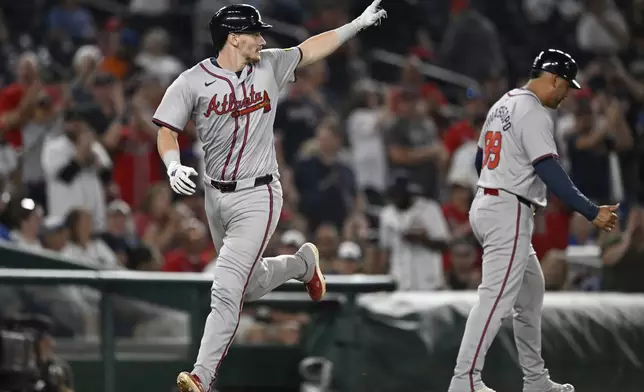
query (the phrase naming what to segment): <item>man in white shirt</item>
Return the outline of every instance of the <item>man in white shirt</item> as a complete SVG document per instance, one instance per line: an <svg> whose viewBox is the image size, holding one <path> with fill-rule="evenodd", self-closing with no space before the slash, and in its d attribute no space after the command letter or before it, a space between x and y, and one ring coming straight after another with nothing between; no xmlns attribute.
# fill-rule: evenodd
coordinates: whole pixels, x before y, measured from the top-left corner
<svg viewBox="0 0 644 392"><path fill-rule="evenodd" d="M43 147L42 162L47 184L48 213L57 216L66 216L71 209L81 207L91 211L93 216L94 229L99 232L104 228L106 217L106 206L104 184L111 174L112 164L111 159L103 146L96 140L96 136L87 126L83 119L83 114L75 109L71 109L65 116L64 134L46 141Z"/></svg>
<svg viewBox="0 0 644 392"><path fill-rule="evenodd" d="M349 115L346 122L346 130L352 157L352 167L355 174L358 187L361 191L371 189L383 194L386 187L387 165L387 158L382 127L384 123L379 94L374 87L369 86L363 93L364 97L362 104L354 109Z"/></svg>
<svg viewBox="0 0 644 392"><path fill-rule="evenodd" d="M445 281L442 260L442 252L447 246L450 236L447 224L438 203L417 195L420 190L405 177L399 176L390 190L391 203L384 207L380 215L380 234L381 262L389 267L389 273L394 277L400 290L433 290L445 288Z"/></svg>

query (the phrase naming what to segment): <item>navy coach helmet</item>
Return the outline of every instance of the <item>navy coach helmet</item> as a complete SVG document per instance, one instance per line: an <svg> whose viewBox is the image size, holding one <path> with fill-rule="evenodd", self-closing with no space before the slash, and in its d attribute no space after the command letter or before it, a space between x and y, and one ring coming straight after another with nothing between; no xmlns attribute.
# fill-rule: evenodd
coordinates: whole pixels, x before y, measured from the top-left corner
<svg viewBox="0 0 644 392"><path fill-rule="evenodd" d="M532 73L536 72L543 71L551 73L560 77L567 81L573 89L581 89L580 84L575 80L578 70L578 66L574 59L568 54L562 51L554 49L549 49L544 51L543 51L536 57L532 66Z"/></svg>
<svg viewBox="0 0 644 392"><path fill-rule="evenodd" d="M259 11L253 6L246 4L235 4L223 7L214 14L210 21L209 26L214 47L218 52L222 48L229 33L254 33L270 29L272 26L263 22Z"/></svg>

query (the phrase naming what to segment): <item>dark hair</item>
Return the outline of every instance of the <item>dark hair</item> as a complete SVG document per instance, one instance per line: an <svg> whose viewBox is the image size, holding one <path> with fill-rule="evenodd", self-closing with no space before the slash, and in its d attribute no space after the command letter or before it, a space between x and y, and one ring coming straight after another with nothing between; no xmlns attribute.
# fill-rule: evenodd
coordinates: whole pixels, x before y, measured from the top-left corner
<svg viewBox="0 0 644 392"><path fill-rule="evenodd" d="M401 172L392 173L391 179L386 191L388 198L391 199L397 197L401 195L411 195L418 192L417 186L410 177L406 171L399 171Z"/></svg>
<svg viewBox="0 0 644 392"><path fill-rule="evenodd" d="M26 208L22 205L25 198L20 194L13 194L7 203L4 210L0 213L0 222L11 228L19 228L22 222L28 219L41 208L39 205L34 203L34 208Z"/></svg>
<svg viewBox="0 0 644 392"><path fill-rule="evenodd" d="M151 249L145 245L140 245L128 251L127 259L126 264L126 268L132 270L136 270L144 264L154 259L154 256Z"/></svg>

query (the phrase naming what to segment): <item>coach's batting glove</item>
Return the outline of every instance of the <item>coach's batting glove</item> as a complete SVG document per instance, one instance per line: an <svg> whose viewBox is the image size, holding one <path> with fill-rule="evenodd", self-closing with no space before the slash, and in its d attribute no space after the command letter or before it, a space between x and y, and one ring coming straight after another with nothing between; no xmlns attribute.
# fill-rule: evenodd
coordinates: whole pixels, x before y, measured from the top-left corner
<svg viewBox="0 0 644 392"><path fill-rule="evenodd" d="M384 9L380 9L379 6L382 0L374 0L365 10L359 17L353 21L359 26L359 30L362 30L373 25L378 25L382 19L387 18L387 13Z"/></svg>
<svg viewBox="0 0 644 392"><path fill-rule="evenodd" d="M175 193L186 195L192 195L196 189L196 185L189 177L193 175L199 175L194 168L182 165L178 162L174 161L169 166L167 172L171 187Z"/></svg>

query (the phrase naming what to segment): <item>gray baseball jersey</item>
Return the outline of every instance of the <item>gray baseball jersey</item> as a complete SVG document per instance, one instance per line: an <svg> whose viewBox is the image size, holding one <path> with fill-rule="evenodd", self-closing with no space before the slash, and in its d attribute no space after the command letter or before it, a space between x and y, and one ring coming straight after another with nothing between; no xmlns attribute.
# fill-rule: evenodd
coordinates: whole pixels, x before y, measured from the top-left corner
<svg viewBox="0 0 644 392"><path fill-rule="evenodd" d="M516 89L509 92L493 105L484 124L478 145L485 151L478 187L500 189L495 193L478 188L469 212L469 219L473 233L483 248L482 282L478 289L478 302L470 312L448 392L475 392L484 389L481 374L487 353L505 318L512 317L519 362L524 375L524 391L550 391L552 385L541 352L541 315L545 286L543 274L531 242L534 227L533 210L517 198L517 194L545 208L546 202L546 186L535 173L533 163L548 156L556 155L552 120L538 98L530 90Z"/></svg>
<svg viewBox="0 0 644 392"><path fill-rule="evenodd" d="M477 185L481 187L501 189L523 197L542 207L546 206L547 187L537 175L532 163L549 156L558 156L554 136L554 124L549 114L541 102L531 91L524 89L514 89L506 94L493 105L489 112L478 142L484 153L481 174Z"/></svg>
<svg viewBox="0 0 644 392"><path fill-rule="evenodd" d="M206 59L181 74L168 88L154 116L153 123L181 132L190 118L195 122L198 135L203 145L205 156L205 174L210 178L221 181L241 180L276 173L278 168L274 149L273 126L278 95L287 83L295 78L294 72L301 58L301 51L297 48L283 49L269 49L261 51L261 59L258 63L246 65L240 74L218 67L211 59Z"/></svg>

